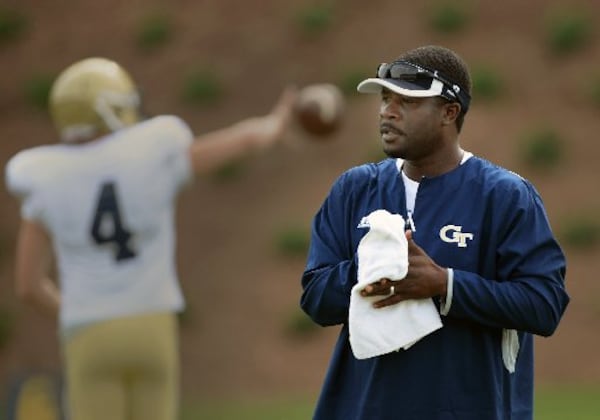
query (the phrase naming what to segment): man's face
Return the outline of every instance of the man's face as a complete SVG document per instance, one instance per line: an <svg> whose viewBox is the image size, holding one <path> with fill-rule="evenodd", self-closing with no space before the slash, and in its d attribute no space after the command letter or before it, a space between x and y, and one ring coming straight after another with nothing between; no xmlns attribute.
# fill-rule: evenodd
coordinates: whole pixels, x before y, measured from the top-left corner
<svg viewBox="0 0 600 420"><path fill-rule="evenodd" d="M442 122L444 102L438 97L427 98L417 98L400 95L384 88L381 93L380 118L380 129L384 152L390 157L408 160L417 160L429 156L438 149L442 141Z"/></svg>

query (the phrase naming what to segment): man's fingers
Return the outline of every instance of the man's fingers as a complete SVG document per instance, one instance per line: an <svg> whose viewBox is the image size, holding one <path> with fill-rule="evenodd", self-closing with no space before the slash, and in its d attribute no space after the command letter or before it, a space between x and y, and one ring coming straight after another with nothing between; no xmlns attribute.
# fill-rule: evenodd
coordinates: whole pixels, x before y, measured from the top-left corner
<svg viewBox="0 0 600 420"><path fill-rule="evenodd" d="M393 295L375 302L373 303L373 307L376 308L381 308L399 303L403 300L401 296L398 294L393 294Z"/></svg>
<svg viewBox="0 0 600 420"><path fill-rule="evenodd" d="M389 294L391 280L384 278L379 281L372 283L368 285L361 291L361 295L364 296L385 295Z"/></svg>

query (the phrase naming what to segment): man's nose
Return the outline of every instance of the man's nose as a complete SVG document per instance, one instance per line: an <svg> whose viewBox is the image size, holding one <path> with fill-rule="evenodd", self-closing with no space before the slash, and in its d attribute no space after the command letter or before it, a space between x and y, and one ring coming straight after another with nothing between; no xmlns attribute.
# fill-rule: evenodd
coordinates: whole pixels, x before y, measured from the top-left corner
<svg viewBox="0 0 600 420"><path fill-rule="evenodd" d="M399 106L392 101L388 101L386 102L382 102L380 106L380 110L379 114L381 119L385 119L396 120L400 118Z"/></svg>

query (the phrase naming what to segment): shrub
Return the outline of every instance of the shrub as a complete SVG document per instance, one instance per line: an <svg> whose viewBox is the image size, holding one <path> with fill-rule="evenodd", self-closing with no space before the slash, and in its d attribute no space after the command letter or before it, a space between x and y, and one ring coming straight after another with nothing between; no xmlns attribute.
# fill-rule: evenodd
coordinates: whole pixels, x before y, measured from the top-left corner
<svg viewBox="0 0 600 420"><path fill-rule="evenodd" d="M24 89L26 99L28 103L40 109L47 109L50 90L55 79L55 75L45 74L37 74L32 76L25 82Z"/></svg>
<svg viewBox="0 0 600 420"><path fill-rule="evenodd" d="M555 130L548 128L540 128L532 131L524 136L522 144L522 157L525 163L533 167L541 169L551 169L560 163L563 159L564 152L563 147L563 141Z"/></svg>
<svg viewBox="0 0 600 420"><path fill-rule="evenodd" d="M297 12L296 21L297 25L302 33L307 36L312 37L316 36L326 31L331 26L333 19L333 8L331 4L325 3L327 4L311 5Z"/></svg>
<svg viewBox="0 0 600 420"><path fill-rule="evenodd" d="M590 83L589 81L588 96L589 98L592 103L596 106L600 107L600 75L594 75L596 76L592 76Z"/></svg>
<svg viewBox="0 0 600 420"><path fill-rule="evenodd" d="M0 7L0 45L14 41L20 38L25 31L27 24L27 20L24 14L16 10Z"/></svg>
<svg viewBox="0 0 600 420"><path fill-rule="evenodd" d="M566 222L561 231L562 240L568 245L580 249L585 249L593 247L600 243L600 224L596 218L583 215L584 216L576 216Z"/></svg>
<svg viewBox="0 0 600 420"><path fill-rule="evenodd" d="M290 314L287 319L285 326L285 331L287 335L299 337L300 336L304 337L308 335L313 334L319 330L319 326L305 313L299 309L294 309Z"/></svg>
<svg viewBox="0 0 600 420"><path fill-rule="evenodd" d="M488 67L475 67L472 72L472 90L473 96L479 99L490 101L496 100L501 95L504 84L497 72Z"/></svg>
<svg viewBox="0 0 600 420"><path fill-rule="evenodd" d="M279 253L288 256L297 256L304 257L307 253L310 241L310 235L307 229L300 227L287 227L278 233L276 240L276 246Z"/></svg>
<svg viewBox="0 0 600 420"><path fill-rule="evenodd" d="M359 83L366 78L375 74L374 69L371 73L361 69L349 69L344 72L339 79L338 86L344 95L349 96L353 96L358 94L356 88Z"/></svg>
<svg viewBox="0 0 600 420"><path fill-rule="evenodd" d="M233 160L222 165L211 174L211 178L215 181L220 182L228 182L237 179L244 173L246 169L246 165L244 159Z"/></svg>
<svg viewBox="0 0 600 420"><path fill-rule="evenodd" d="M14 325L15 321L13 313L8 310L4 308L0 307L0 350L4 348L11 338L14 330Z"/></svg>
<svg viewBox="0 0 600 420"><path fill-rule="evenodd" d="M182 97L187 103L201 105L212 105L216 103L222 98L223 92L223 88L221 82L214 71L206 69L192 71L184 81Z"/></svg>
<svg viewBox="0 0 600 420"><path fill-rule="evenodd" d="M588 16L584 12L573 10L563 11L556 11L548 18L546 26L546 41L551 51L556 54L566 54L580 49L588 43L592 34L592 25Z"/></svg>
<svg viewBox="0 0 600 420"><path fill-rule="evenodd" d="M145 17L138 26L136 39L139 47L145 50L151 50L166 44L171 39L173 27L170 20L167 16L160 14L156 14Z"/></svg>
<svg viewBox="0 0 600 420"><path fill-rule="evenodd" d="M470 21L470 16L467 9L467 5L465 3L446 1L442 1L433 5L429 15L429 24L432 29L437 32L447 34L461 32Z"/></svg>

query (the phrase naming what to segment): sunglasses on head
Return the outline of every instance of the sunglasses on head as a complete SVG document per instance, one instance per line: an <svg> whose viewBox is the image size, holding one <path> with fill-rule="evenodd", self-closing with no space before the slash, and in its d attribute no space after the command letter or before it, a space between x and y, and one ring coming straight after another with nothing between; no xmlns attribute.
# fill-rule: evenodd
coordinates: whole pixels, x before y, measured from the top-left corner
<svg viewBox="0 0 600 420"><path fill-rule="evenodd" d="M468 109L470 101L470 96L455 83L451 82L437 71L433 71L412 63L405 61L398 61L390 63L381 63L377 69L377 77L383 79L391 79L402 80L412 82L424 82L438 80L445 86L439 95L452 102L456 101L460 103L464 112Z"/></svg>

